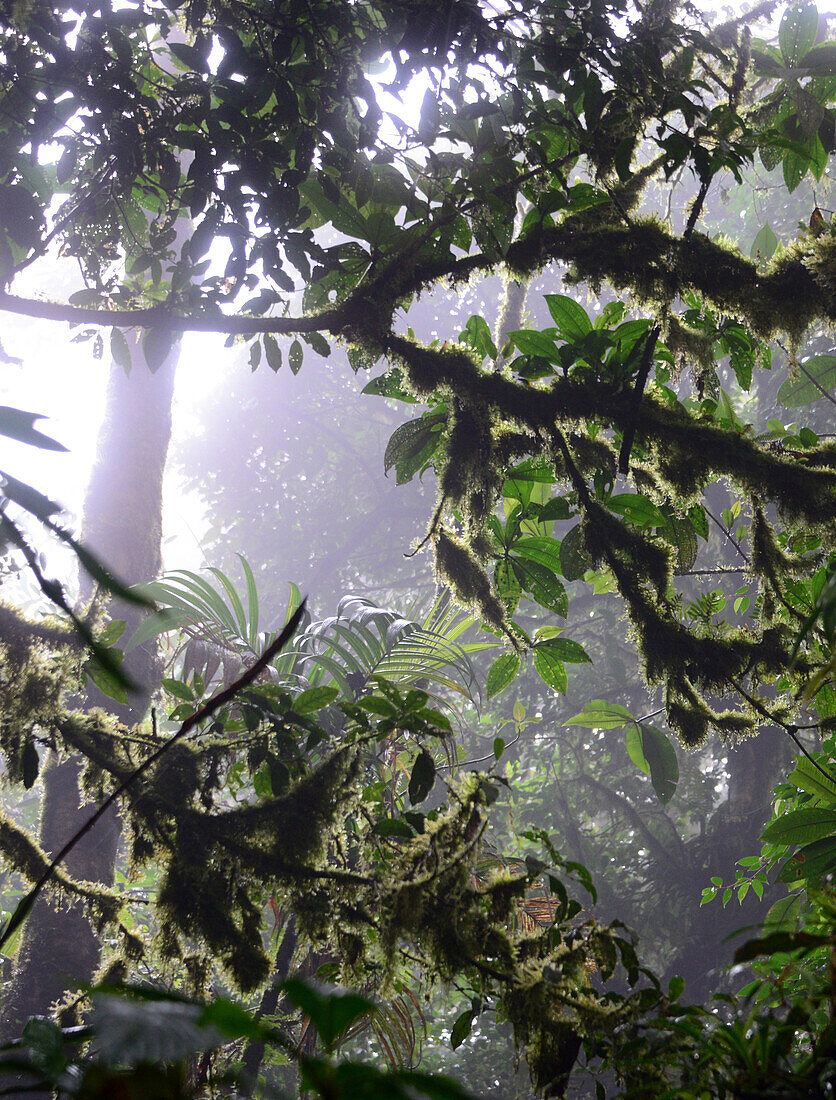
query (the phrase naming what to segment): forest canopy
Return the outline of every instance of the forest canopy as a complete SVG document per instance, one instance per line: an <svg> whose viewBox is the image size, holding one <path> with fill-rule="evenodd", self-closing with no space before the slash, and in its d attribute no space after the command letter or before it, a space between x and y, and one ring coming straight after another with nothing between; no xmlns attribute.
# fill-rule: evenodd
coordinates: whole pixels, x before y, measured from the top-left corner
<svg viewBox="0 0 836 1100"><path fill-rule="evenodd" d="M152 973L210 1015L189 1020L244 1044L242 1088L252 1088L273 1043L321 1096L353 1096L352 1071L370 1095L458 1095L457 1086L403 1067L411 982L468 994L451 1034L456 1049L488 1011L509 1023L540 1093L564 1095L577 1062L601 1095L756 1095L778 1077L786 1095L825 1095L832 1064L832 872L836 871L834 721L836 445L825 413L787 425L772 412L833 403L836 240L828 162L836 144L836 53L828 17L812 3L764 3L728 16L665 0L482 4L478 1L59 3L0 1L0 310L45 322L69 322L95 355L112 359L110 447L91 483L84 531L69 531L43 488L4 475L3 539L57 614L36 619L3 604L1 743L8 780L33 788L49 750L43 811L40 841L6 815L0 842L7 866L37 886L4 932L24 931L12 991L51 933L26 914L46 881L89 931L76 982L91 981L102 937L110 940L103 975L112 984ZM160 578L160 493L178 341L193 330L244 346L253 372L316 375L328 356L362 377L366 402L399 402L409 411L382 456L399 486L432 472L438 492L405 555L431 554L438 586L432 609L408 618L347 593L334 619L313 618L293 588L285 623L259 631L259 583L244 558L245 600L225 573ZM569 689L567 667L594 662L574 631L603 607L605 629L629 638L642 679L632 708L588 694L558 725L590 732L581 757L603 730L626 729L625 748L667 824L662 827L576 759L581 778L627 827L634 850L695 868L687 841L704 840L706 810L682 810L681 832L663 815L680 782L677 745L711 771L712 745L752 754L746 844L758 841L772 784L785 780L761 855L728 878L699 863L703 900L794 882L795 924L774 924L738 961L784 952L796 969L788 1001L764 976L754 1017L676 1006L682 989L642 968L614 896L605 917L581 906L571 885L595 899L580 832L558 844L536 821L499 855L490 824L496 800L520 798L499 726L483 771L460 765L450 698L539 692L539 716ZM78 857L89 836L77 791L92 804L120 803L124 836L111 814L109 857L51 866L65 840ZM49 535L70 544L89 578L77 603L39 565L36 541ZM77 260L81 284L63 300L19 294L15 280L58 257ZM337 1056L338 1039L360 1035L370 1018L395 1068L385 1074ZM151 883L155 904L138 931L112 881L118 861ZM723 203L765 191L772 212L750 241L737 240ZM0 408L0 433L37 447L55 446L25 410ZM765 1057L736 1063L722 1036L759 1034ZM61 839L46 830L51 797L76 815ZM768 734L802 754L789 778L781 763ZM217 998L219 988L256 998L256 1014ZM168 699L166 729L144 716L151 699ZM161 675L158 636L173 638L177 658ZM223 1043L202 1036L162 1063ZM531 719L521 701L512 721L519 741ZM70 1027L85 1009L75 997L59 1019ZM103 1066L80 1055L89 1090ZM100 990L101 1036L116 1023ZM479 287L501 278L501 309ZM305 1022L291 1036L281 1019L299 1009ZM326 993L313 976L363 991ZM446 303L480 300L468 318Z"/></svg>

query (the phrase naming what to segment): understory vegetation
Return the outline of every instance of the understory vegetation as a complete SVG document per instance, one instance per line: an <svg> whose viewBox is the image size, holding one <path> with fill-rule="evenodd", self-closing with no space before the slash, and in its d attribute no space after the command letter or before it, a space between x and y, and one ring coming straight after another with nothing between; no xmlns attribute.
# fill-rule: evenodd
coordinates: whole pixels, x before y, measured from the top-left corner
<svg viewBox="0 0 836 1100"><path fill-rule="evenodd" d="M65 513L50 487L0 470L0 753L3 759L0 1086L9 1095L424 1097L832 1097L836 1072L836 396L836 227L830 157L836 146L834 18L806 0L720 12L671 0L442 0L75 0L0 0L0 294L6 358L62 323L108 368L105 416L80 522ZM239 363L186 399L197 429L171 435L177 363L191 333L208 334ZM161 559L165 465L204 512L203 569ZM0 409L0 435L34 450L64 450L12 396ZM79 579L49 571L42 549L60 545Z"/></svg>

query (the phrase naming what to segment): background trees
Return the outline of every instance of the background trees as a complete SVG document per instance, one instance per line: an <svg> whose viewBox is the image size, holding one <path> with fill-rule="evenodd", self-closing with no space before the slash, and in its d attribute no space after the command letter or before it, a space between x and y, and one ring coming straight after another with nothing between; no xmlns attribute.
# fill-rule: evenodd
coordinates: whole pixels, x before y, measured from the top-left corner
<svg viewBox="0 0 836 1100"><path fill-rule="evenodd" d="M349 585L373 586L388 601L403 582L385 562L377 530L402 543L412 521L398 494L373 487L365 440L394 415L381 398L409 403L411 419L392 433L383 461L401 484L434 470L439 494L415 542L434 556L436 575L500 646L483 670L489 707L450 744L445 717L404 680L305 686L274 676L177 748L126 802L133 863L159 865L158 954L170 974L204 988L216 960L245 992L271 978L261 933L266 900L280 898L283 962L384 988L408 943L422 974L457 980L471 1000L453 1029L457 1042L498 1004L527 1053L537 1086L560 1092L580 1052L634 1090L668 1087L703 1040L702 1024L667 1038L654 1083L640 1038L648 1009L675 1013L676 990L628 993L640 974L620 929L584 919L560 878L589 862L604 877L604 918L675 911L680 933L659 927L654 959L708 994L716 964L691 900L713 876L725 891L735 862L723 832L732 820L753 847L766 811L776 741L809 739L833 715L830 559L835 475L827 418L789 425L777 420L767 372L781 350L799 379L827 391L833 357L824 345L805 366L805 332L834 320L833 230L825 199L792 216L776 210L739 249L714 233L723 196L749 187L755 160L792 193L806 179L822 190L833 139L833 46L813 4L791 5L768 42L770 4L720 25L674 4L510 7L498 14L471 3L327 3L33 7L3 9L2 199L10 217L0 245L6 283L56 246L79 261L86 286L61 303L0 294L4 310L82 324L122 369L131 367L127 333L139 329L148 368L161 371L181 331L206 330L246 341L265 422L254 448L236 447L240 478L203 487L221 532L278 499L256 476L280 472L282 505L263 542L282 542L279 562L242 544L262 580L289 563L335 598ZM14 769L36 742L86 752L88 790L104 795L166 736L158 727L132 734L100 716L86 734L68 697L81 655L70 639L19 625L49 667L54 719L20 713L31 649L7 647L10 714L5 749ZM297 508L288 434L274 450L264 388L287 366L307 380L296 396L300 434L317 449L317 479L351 456L358 515L309 530ZM519 864L508 864L509 836L496 824L491 874L476 862L490 804L509 781L515 818L529 833ZM358 373L384 360L356 401L313 373L338 340ZM176 724L210 692L211 676L193 661L168 678ZM149 957L105 890L91 899L100 921L116 922L122 976ZM500 779L464 778L433 797L433 780L458 759L509 763ZM352 418L377 417L348 443L321 412L327 389ZM498 270L510 277L509 307L498 322L495 284L467 285ZM42 857L15 832L6 855L30 869ZM774 851L737 888L760 896ZM7 480L8 499L38 517L43 506ZM461 296L456 306L427 294L442 283ZM520 916L537 888L542 920ZM280 602L268 591L272 630L281 628ZM730 748L724 761L707 744L718 733ZM411 110L407 89L419 86L421 110ZM790 797L828 797L797 785ZM696 755L678 755L668 730ZM556 850L536 830L560 834Z"/></svg>

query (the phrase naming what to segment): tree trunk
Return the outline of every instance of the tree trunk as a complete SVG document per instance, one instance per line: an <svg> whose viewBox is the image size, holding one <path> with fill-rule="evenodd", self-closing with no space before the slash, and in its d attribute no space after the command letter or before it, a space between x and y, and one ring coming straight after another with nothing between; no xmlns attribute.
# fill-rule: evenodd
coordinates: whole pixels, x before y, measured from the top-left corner
<svg viewBox="0 0 836 1100"><path fill-rule="evenodd" d="M699 895L712 876L721 876L725 885L734 883L738 859L760 853L760 834L770 818L773 787L786 772L792 753L785 734L779 728L767 727L756 737L745 739L728 751L729 780L728 797L715 813L705 842L701 843L695 863L695 880L693 884L692 918L680 951L669 968L666 978L677 974L686 979L686 1000L692 1001L704 1000L722 986L723 968L731 963L734 950L753 934L752 927L760 923L775 900L767 890L761 902L751 890L743 906L738 904L736 893L724 908L719 898L704 906L699 905ZM749 934L736 935L746 928Z"/></svg>
<svg viewBox="0 0 836 1100"><path fill-rule="evenodd" d="M174 374L180 346L174 348L165 364L153 375L146 366L138 338L130 342L134 367L128 375L114 363L111 367L105 415L99 436L98 452L86 495L81 538L122 582L132 584L153 579L160 571L162 481L171 428L171 408ZM42 896L26 921L11 983L4 999L0 1021L0 1038L16 1037L31 1015L46 1015L57 1000L93 977L100 958L100 944L81 906L55 908ZM89 819L93 807L80 804L79 775L83 762L80 757L53 755L44 775L40 841L47 852L54 852ZM112 812L99 821L67 857L66 868L74 877L112 884L120 829L118 815ZM123 668L138 686L126 705L115 704L90 684L82 703L83 707L103 706L129 726L143 719L156 683L156 647L152 642L127 654ZM108 610L112 618L126 620L125 641L132 634L142 614L135 607L114 601ZM93 584L85 575L80 584L83 601L92 594Z"/></svg>

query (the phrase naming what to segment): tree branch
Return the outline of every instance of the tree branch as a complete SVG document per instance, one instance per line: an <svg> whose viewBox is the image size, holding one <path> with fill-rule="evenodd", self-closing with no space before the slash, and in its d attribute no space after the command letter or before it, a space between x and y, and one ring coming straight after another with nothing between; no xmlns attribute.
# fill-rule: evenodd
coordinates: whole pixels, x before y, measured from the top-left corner
<svg viewBox="0 0 836 1100"><path fill-rule="evenodd" d="M305 602L304 598L299 607L274 641L266 648L262 654L237 680L214 696L182 723L179 729L128 776L102 803L84 824L63 846L53 858L47 868L30 890L19 902L7 923L0 939L0 951L26 917L40 894L64 859L103 816L115 801L128 791L172 746L252 683L294 634L304 614Z"/></svg>

